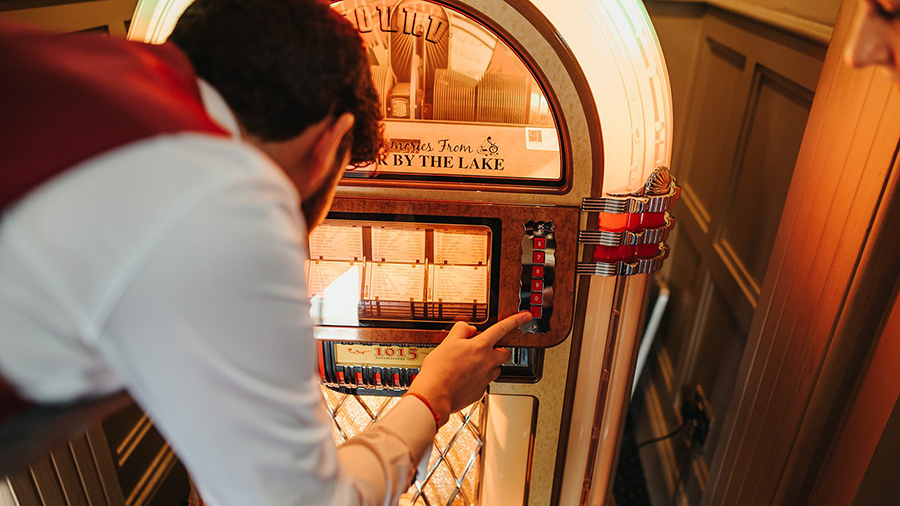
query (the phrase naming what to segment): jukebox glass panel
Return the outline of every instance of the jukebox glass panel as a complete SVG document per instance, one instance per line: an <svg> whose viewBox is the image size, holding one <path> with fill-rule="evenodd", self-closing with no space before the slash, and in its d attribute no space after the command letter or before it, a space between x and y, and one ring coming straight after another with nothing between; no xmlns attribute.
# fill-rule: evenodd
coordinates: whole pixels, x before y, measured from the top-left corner
<svg viewBox="0 0 900 506"><path fill-rule="evenodd" d="M374 83L379 95L384 120L384 154L376 164L349 171L345 177L430 181L488 180L497 183L551 185L563 182L563 170L558 129L551 106L537 79L513 48L484 23L467 14L440 3L420 0L346 0L332 3L333 7L357 27L367 47Z"/></svg>
<svg viewBox="0 0 900 506"><path fill-rule="evenodd" d="M328 219L311 234L309 239L310 257L306 265L308 295L311 303L311 314L316 325L363 326L395 326L402 323L421 328L437 325L440 329L457 318L463 318L476 325L487 321L495 309L496 290L491 290L496 281L492 276L494 230L489 225L453 223L378 221L370 219Z"/></svg>

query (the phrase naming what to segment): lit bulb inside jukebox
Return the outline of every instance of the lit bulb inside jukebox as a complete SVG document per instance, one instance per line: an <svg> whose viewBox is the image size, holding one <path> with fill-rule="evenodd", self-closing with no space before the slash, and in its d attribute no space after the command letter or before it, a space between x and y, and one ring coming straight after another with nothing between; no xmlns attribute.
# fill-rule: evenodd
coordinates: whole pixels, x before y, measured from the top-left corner
<svg viewBox="0 0 900 506"><path fill-rule="evenodd" d="M456 319L465 319L481 330L517 311L530 310L535 318L500 343L514 352L483 400L452 416L435 439L429 469L401 498L401 504L570 505L607 503L629 398L650 276L668 255L665 241L675 221L668 212L679 192L668 172L672 133L671 101L667 71L654 30L640 0L557 1L553 0L344 0L331 5L357 28L366 46L384 117L385 151L377 164L347 172L326 222L311 235L307 277L325 397L337 445L363 430L389 410L415 377L424 358ZM163 42L190 0L143 0L139 3L128 37L149 42Z"/></svg>

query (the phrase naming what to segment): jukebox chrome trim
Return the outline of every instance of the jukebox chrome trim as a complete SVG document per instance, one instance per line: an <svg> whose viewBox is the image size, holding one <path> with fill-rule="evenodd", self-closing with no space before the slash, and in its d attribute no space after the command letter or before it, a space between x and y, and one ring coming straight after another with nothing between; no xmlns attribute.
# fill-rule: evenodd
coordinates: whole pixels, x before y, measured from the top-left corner
<svg viewBox="0 0 900 506"><path fill-rule="evenodd" d="M578 232L578 240L579 244L588 245L598 245L610 247L653 244L665 242L674 226L676 221L674 217L667 214L665 225L659 228L647 229L636 231L626 230L618 232L614 232L605 230L591 231L583 230Z"/></svg>
<svg viewBox="0 0 900 506"><path fill-rule="evenodd" d="M664 244L660 244L660 253L656 256L652 258L640 259L630 262L621 261L617 262L579 262L576 267L576 273L579 275L602 276L630 276L640 274L648 274L656 272L662 268L663 264L669 253L669 247Z"/></svg>
<svg viewBox="0 0 900 506"><path fill-rule="evenodd" d="M668 166L657 166L638 191L625 193L610 193L604 197L587 197L582 200L582 212L599 212L612 214L635 213L654 213L668 211L680 196L680 190Z"/></svg>
<svg viewBox="0 0 900 506"><path fill-rule="evenodd" d="M631 195L625 196L589 197L582 200L582 211L589 212L601 212L613 214L634 213L649 213L662 212L671 208L680 195L680 188L673 186L666 195L654 196L635 196Z"/></svg>

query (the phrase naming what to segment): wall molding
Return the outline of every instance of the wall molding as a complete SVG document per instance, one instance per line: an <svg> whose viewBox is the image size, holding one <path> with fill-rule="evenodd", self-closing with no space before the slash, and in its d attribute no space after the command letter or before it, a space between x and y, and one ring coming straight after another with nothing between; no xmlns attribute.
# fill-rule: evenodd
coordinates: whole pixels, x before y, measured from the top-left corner
<svg viewBox="0 0 900 506"><path fill-rule="evenodd" d="M645 405L650 433L650 438L658 438L668 433L671 429L667 427L665 414L666 410L660 395L653 383L649 382L644 395ZM671 496L675 489L676 483L676 474L678 466L678 460L675 454L675 450L671 438L652 445L647 451L652 451L660 465L664 477L667 495Z"/></svg>
<svg viewBox="0 0 900 506"><path fill-rule="evenodd" d="M834 27L787 13L772 9L734 0L706 0L708 5L742 16L761 23L766 24L809 40L825 45L830 43Z"/></svg>
<svg viewBox="0 0 900 506"><path fill-rule="evenodd" d="M123 466L145 438L150 429L154 426L147 415L143 414L136 424L132 428L123 440L117 447L115 452L118 466Z"/></svg>
<svg viewBox="0 0 900 506"><path fill-rule="evenodd" d="M708 0L704 1L692 0L645 0L646 3L697 4L726 11L740 16L775 28L823 45L829 44L833 33L833 26L774 9L738 0Z"/></svg>

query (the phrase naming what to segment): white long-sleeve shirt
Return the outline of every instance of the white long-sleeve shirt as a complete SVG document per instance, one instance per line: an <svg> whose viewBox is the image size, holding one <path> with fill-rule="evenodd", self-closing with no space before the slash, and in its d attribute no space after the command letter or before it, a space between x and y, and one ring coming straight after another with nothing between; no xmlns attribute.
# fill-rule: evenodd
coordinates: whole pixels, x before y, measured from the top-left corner
<svg viewBox="0 0 900 506"><path fill-rule="evenodd" d="M436 428L430 410L415 397L406 397L374 427L335 449L315 370L316 354L305 284L306 233L295 188L278 166L249 144L238 139L235 118L217 92L201 82L204 102L211 116L235 135L232 139L194 134L165 135L134 143L90 159L35 190L5 212L0 223L0 371L25 398L44 404L107 394L125 388L149 415L182 459L209 504L223 506L395 504L430 449Z"/></svg>

